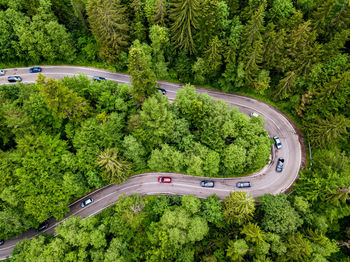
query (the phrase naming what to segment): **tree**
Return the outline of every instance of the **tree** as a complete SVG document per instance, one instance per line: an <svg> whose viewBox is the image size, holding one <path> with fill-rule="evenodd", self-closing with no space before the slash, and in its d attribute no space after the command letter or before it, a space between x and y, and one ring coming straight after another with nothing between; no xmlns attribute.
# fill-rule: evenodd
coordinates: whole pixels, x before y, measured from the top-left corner
<svg viewBox="0 0 350 262"><path fill-rule="evenodd" d="M287 196L283 194L280 194L276 196L270 194L266 194L259 198L260 204L259 208L263 213L263 217L261 223L262 228L266 231L272 232L283 235L290 233L296 230L303 222L299 215L291 205L287 199Z"/></svg>
<svg viewBox="0 0 350 262"><path fill-rule="evenodd" d="M124 150L123 155L128 159L132 161L132 165L134 166L135 170L140 170L146 167L146 151L142 144L138 141L137 142L136 138L131 135L124 137L123 146Z"/></svg>
<svg viewBox="0 0 350 262"><path fill-rule="evenodd" d="M52 79L47 80L43 75L39 74L37 82L40 92L43 96L48 108L51 109L55 116L59 118L65 119L69 119L75 121L80 121L85 116L89 115L90 108L89 104L81 97L67 87L63 85L61 81Z"/></svg>
<svg viewBox="0 0 350 262"><path fill-rule="evenodd" d="M156 88L156 78L155 74L151 68L151 58L144 51L141 46L140 41L136 40L131 48L129 52L128 65L128 69L130 73L131 77L132 87L131 92L135 101L138 105L142 105L145 99L149 96L157 92Z"/></svg>
<svg viewBox="0 0 350 262"><path fill-rule="evenodd" d="M200 4L199 0L177 0L173 2L173 3L169 11L172 22L170 29L173 37L173 41L178 48L183 49L191 54L195 52L196 48L193 40L193 36L198 28L199 10Z"/></svg>
<svg viewBox="0 0 350 262"><path fill-rule="evenodd" d="M104 150L99 156L97 160L98 164L103 171L102 176L104 179L110 183L120 183L124 182L129 174L130 174L131 170L130 166L128 162L124 160L118 155L119 153L117 148L109 148L105 150Z"/></svg>
<svg viewBox="0 0 350 262"><path fill-rule="evenodd" d="M263 47L263 43L261 33L264 28L264 12L266 7L265 4L261 4L257 9L254 9L254 12L251 17L247 24L244 28L244 32L242 38L243 39L240 59L244 64L244 68L246 72L245 78L248 84L251 84L253 79L258 73L260 66L258 65L262 63Z"/></svg>
<svg viewBox="0 0 350 262"><path fill-rule="evenodd" d="M312 247L310 241L305 238L304 237L300 232L295 232L297 233L293 233L287 237L287 242L286 247L287 245L287 251L286 256L290 259L288 260L297 261L305 261L309 260L310 257L312 252Z"/></svg>
<svg viewBox="0 0 350 262"><path fill-rule="evenodd" d="M165 78L168 76L167 67L168 63L165 62L164 51L164 46L168 45L169 43L168 32L167 28L158 26L159 25L155 25L151 27L149 36L152 42L151 46L153 55L152 62L155 74L156 74L157 78L161 78L159 79Z"/></svg>
<svg viewBox="0 0 350 262"><path fill-rule="evenodd" d="M163 140L169 137L173 131L174 123L175 116L171 108L167 97L159 93L154 96L150 97L146 99L143 105L140 115L141 128L135 131L135 135L137 134L142 140L147 149L150 150L155 146L161 145Z"/></svg>
<svg viewBox="0 0 350 262"><path fill-rule="evenodd" d="M239 239L235 241L229 240L228 245L228 247L226 251L226 256L230 258L232 262L233 261L236 261L241 262L239 261L244 261L244 255L248 252L249 248L249 247L244 239Z"/></svg>
<svg viewBox="0 0 350 262"><path fill-rule="evenodd" d="M51 10L51 1L39 0L40 4L37 10L37 14L32 17L31 21L27 25L21 24L15 26L15 31L19 38L18 44L26 55L23 58L34 63L38 63L43 60L51 63L58 60L68 61L70 62L74 60L75 56L75 49L72 44L71 35L67 32L65 27L57 22L56 18Z"/></svg>
<svg viewBox="0 0 350 262"><path fill-rule="evenodd" d="M233 224L243 225L251 220L254 214L255 209L255 205L254 200L252 196L248 196L246 192L240 191L230 192L229 196L224 199L223 206L223 213L227 222L232 225Z"/></svg>
<svg viewBox="0 0 350 262"><path fill-rule="evenodd" d="M184 158L183 153L180 152L166 144L164 144L160 150L155 148L152 152L150 157L148 161L148 165L151 170L161 172L167 172L165 171L172 172L182 172L184 169Z"/></svg>
<svg viewBox="0 0 350 262"><path fill-rule="evenodd" d="M337 114L329 118L323 119L319 118L314 122L308 124L310 131L312 135L311 137L316 146L321 147L327 145L336 143L342 138L344 134L347 134L347 130L350 126L350 120L343 115Z"/></svg>
<svg viewBox="0 0 350 262"><path fill-rule="evenodd" d="M245 237L246 241L254 243L260 243L264 241L264 233L257 224L248 222L250 223L244 225L243 228L240 233L245 235Z"/></svg>
<svg viewBox="0 0 350 262"><path fill-rule="evenodd" d="M120 0L115 1L101 0L88 0L86 7L89 22L91 30L97 41L101 45L100 56L104 58L111 63L116 62L120 53L129 45L128 41L129 37L129 25L125 7L123 7Z"/></svg>
<svg viewBox="0 0 350 262"><path fill-rule="evenodd" d="M215 195L211 195L203 202L202 203L202 212L203 216L208 222L213 224L217 227L219 227L219 228L224 226L224 218L222 210L222 206L219 197Z"/></svg>
<svg viewBox="0 0 350 262"><path fill-rule="evenodd" d="M154 15L153 13L152 19L154 24L159 26L164 27L167 21L166 22L167 12L167 2L164 0L156 0L154 4L153 11Z"/></svg>

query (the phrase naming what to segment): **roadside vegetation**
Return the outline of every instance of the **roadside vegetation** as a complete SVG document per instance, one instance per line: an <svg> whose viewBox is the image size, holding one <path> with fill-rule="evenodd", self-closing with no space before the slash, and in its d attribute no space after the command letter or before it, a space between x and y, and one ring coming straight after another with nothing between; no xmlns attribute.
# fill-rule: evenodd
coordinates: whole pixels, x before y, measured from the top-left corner
<svg viewBox="0 0 350 262"><path fill-rule="evenodd" d="M22 232L51 216L62 218L72 200L110 182L121 182L130 174L139 170L178 171L194 175L233 176L255 170L267 162L269 143L262 128L262 119L249 119L221 102L212 102L206 95L197 95L190 86L180 93L172 106L154 87L156 78L206 86L228 92L250 93L272 102L295 120L304 133L306 145L310 146L312 155L289 196L264 196L253 215L254 236L265 235L254 239L246 234L249 223L231 226L227 216L222 228L206 218L200 219L209 228L199 236L160 247L158 238L173 239L174 235L185 236L190 230L190 224L184 224L185 234L166 230L151 240L144 236L113 243L109 240L126 230L139 229L143 232L155 232L137 219L119 232L102 231L106 240L100 248L84 242L85 250L100 249L100 253L114 245L111 249L121 248L125 242L124 252L139 248L137 260L172 260L176 254L205 261L240 260L249 259L256 261L345 261L350 254L350 176L349 155L350 151L349 16L349 2L342 0L192 0L70 0L1 0L0 5L0 66L60 63L95 65L131 73L133 84L131 91L125 86L110 82L92 83L84 76L58 81L40 78L38 84L1 87L0 98L0 235L5 238ZM182 199L168 205L170 209L150 218L145 208L134 216L154 220L155 227L164 227L161 216L182 206ZM75 224L102 223L121 213L109 211L98 217ZM65 251L73 248L71 261L76 261L77 249L73 240L47 239L45 243L70 243ZM35 240L20 246L17 256L37 249ZM168 247L169 251L145 251L153 242L155 250ZM196 216L203 217L202 210L186 216L190 219ZM243 127L238 132L234 127L235 120ZM250 144L239 143L239 136ZM147 197L146 202L158 201ZM280 214L285 216L273 219Z"/></svg>
<svg viewBox="0 0 350 262"><path fill-rule="evenodd" d="M221 101L213 101L207 94L199 94L189 85L179 92L173 104L170 104L167 97L153 87L153 95L143 99L142 108L137 105L139 97L131 95L130 87L124 84L119 85L111 81L93 82L85 75L61 80L47 79L40 74L36 84L30 85L1 86L0 91L1 104L0 111L1 134L0 191L1 204L0 239L7 238L20 233L52 216L61 219L67 214L69 203L91 191L108 183L122 183L132 174L147 171L164 171L185 173L190 175L216 177L228 177L237 176L263 167L269 160L271 142L263 128L263 120L259 117L250 118Z"/></svg>

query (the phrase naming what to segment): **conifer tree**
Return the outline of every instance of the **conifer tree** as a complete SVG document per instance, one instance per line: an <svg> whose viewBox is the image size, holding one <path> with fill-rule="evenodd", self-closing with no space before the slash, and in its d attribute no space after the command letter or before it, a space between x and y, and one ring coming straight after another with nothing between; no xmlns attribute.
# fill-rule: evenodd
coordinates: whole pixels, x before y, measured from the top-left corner
<svg viewBox="0 0 350 262"><path fill-rule="evenodd" d="M121 5L121 0L110 1L108 0L88 0L86 8L88 16L88 20L93 34L97 42L101 45L100 52L100 56L104 58L111 63L112 63L118 60L118 56L123 49L128 46L129 32L128 19L125 13L127 9Z"/></svg>
<svg viewBox="0 0 350 262"><path fill-rule="evenodd" d="M196 48L194 42L193 37L196 31L199 27L198 19L200 14L199 10L200 4L200 0L175 0L171 7L170 11L170 17L172 21L170 29L173 37L173 41L179 49L183 49L191 54L195 53Z"/></svg>
<svg viewBox="0 0 350 262"><path fill-rule="evenodd" d="M167 4L165 0L156 0L153 9L153 14L152 18L154 25L158 25L164 27L167 21L166 22L167 12Z"/></svg>
<svg viewBox="0 0 350 262"><path fill-rule="evenodd" d="M265 8L262 3L256 11L255 11L253 15L244 28L244 33L242 37L243 41L242 43L241 58L240 60L244 63L245 79L248 84L252 84L253 80L259 72L259 66L262 62L262 57L264 49L262 37L261 33L264 28L263 23L265 21L263 20Z"/></svg>
<svg viewBox="0 0 350 262"><path fill-rule="evenodd" d="M128 65L128 69L131 75L132 89L131 91L133 95L135 101L138 105L142 105L143 101L149 96L156 92L156 77L154 73L151 68L151 57L146 54L142 48L140 43L137 39L131 48L129 52Z"/></svg>

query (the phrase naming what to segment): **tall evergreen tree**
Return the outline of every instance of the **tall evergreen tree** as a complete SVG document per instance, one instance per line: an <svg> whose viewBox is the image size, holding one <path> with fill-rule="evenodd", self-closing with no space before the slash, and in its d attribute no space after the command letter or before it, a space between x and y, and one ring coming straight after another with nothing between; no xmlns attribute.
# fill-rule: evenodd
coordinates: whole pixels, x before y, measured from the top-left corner
<svg viewBox="0 0 350 262"><path fill-rule="evenodd" d="M151 57L145 53L141 46L140 41L136 40L131 48L129 52L128 65L128 69L131 75L132 89L131 91L133 95L135 102L140 106L146 98L156 92L156 78L155 74L151 68Z"/></svg>
<svg viewBox="0 0 350 262"><path fill-rule="evenodd" d="M256 10L244 28L244 33L242 37L242 47L240 60L244 63L245 77L246 82L251 85L254 78L258 75L260 66L259 65L263 62L262 57L264 49L263 45L263 41L261 33L264 29L264 15L265 7L262 3Z"/></svg>
<svg viewBox="0 0 350 262"><path fill-rule="evenodd" d="M152 18L154 25L158 25L163 27L166 25L167 19L167 2L164 0L156 0L153 9L153 14Z"/></svg>
<svg viewBox="0 0 350 262"><path fill-rule="evenodd" d="M116 62L121 51L128 46L129 32L129 23L126 14L126 8L121 5L121 0L112 1L106 0L88 0L86 7L89 22L91 30L97 41L101 45L100 52L100 56L104 58L111 63Z"/></svg>
<svg viewBox="0 0 350 262"><path fill-rule="evenodd" d="M173 37L173 41L178 48L183 49L191 54L193 54L196 50L194 42L193 37L196 31L199 27L199 22L198 22L200 14L199 10L200 6L200 0L175 0L173 3L169 12L172 21L170 29Z"/></svg>

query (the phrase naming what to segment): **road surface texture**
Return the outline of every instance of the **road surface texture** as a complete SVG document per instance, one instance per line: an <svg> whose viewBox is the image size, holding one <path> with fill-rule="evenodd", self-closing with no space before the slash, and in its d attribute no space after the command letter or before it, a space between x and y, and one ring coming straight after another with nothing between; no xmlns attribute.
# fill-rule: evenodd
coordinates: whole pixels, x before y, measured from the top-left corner
<svg viewBox="0 0 350 262"><path fill-rule="evenodd" d="M134 194L152 195L161 194L175 194L179 195L192 194L203 199L212 194L216 194L223 200L230 192L239 190L246 191L254 197L260 196L266 193L276 194L286 192L297 178L299 170L304 164L305 155L302 135L295 125L283 114L277 109L264 102L246 96L225 93L218 91L201 88L197 88L198 93L207 93L215 99L220 99L233 106L237 106L242 113L256 112L264 117L269 137L279 136L283 146L279 151L273 145L270 163L261 170L243 178L209 178L215 182L215 188L204 188L200 186L200 182L205 177L194 177L182 174L172 173L147 173L135 175L121 185L110 185L95 191L71 204L70 210L65 219L72 215L77 215L83 217L91 216L100 212L107 207L112 205L117 201L119 196L123 194L129 195ZM79 73L85 74L89 77L101 76L119 83L130 83L129 75L118 73L112 73L104 70L86 67L64 66L43 66L42 74L49 78L61 79L65 76L73 76ZM18 75L22 77L23 83L34 83L37 78L37 74L29 72L28 68L6 69L6 76L0 76L0 85L8 84L7 77L11 75ZM16 243L25 238L33 238L39 234L33 229L16 238L6 240L4 245L0 247L0 259L4 259L9 256ZM174 100L180 85L163 81L159 81L160 86L166 90L170 101ZM285 166L283 172L279 173L275 172L276 160L282 156L285 160ZM238 189L235 184L240 181L250 181L253 187L246 189ZM172 184L161 184L156 180L160 176L172 176ZM62 223L50 218L49 227L43 233L54 233L56 223ZM84 208L80 208L80 202L88 197L92 197L95 202Z"/></svg>

